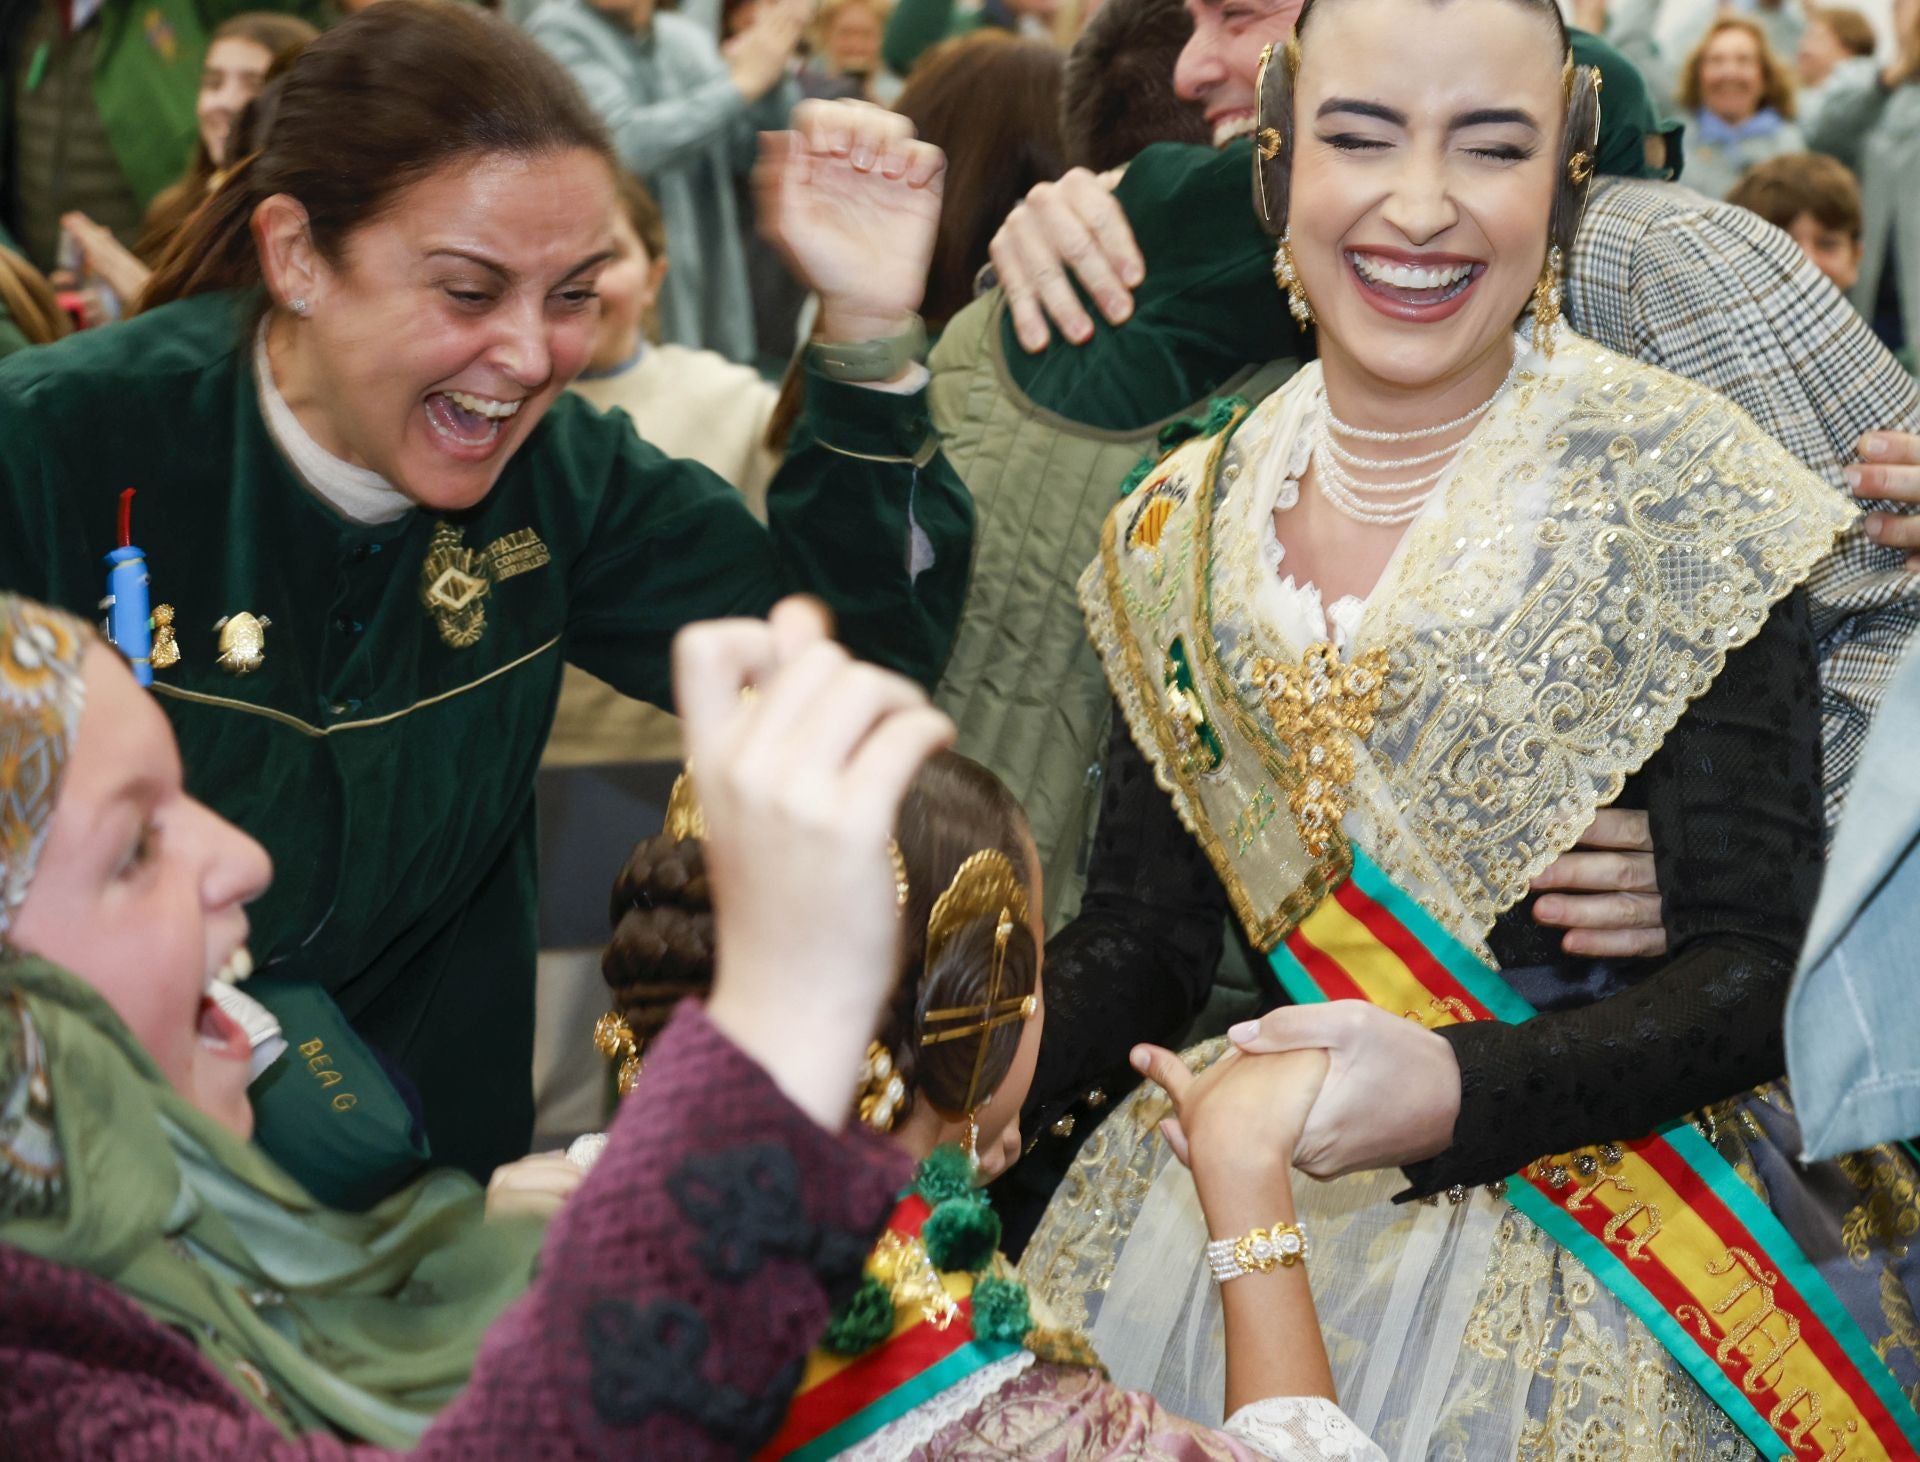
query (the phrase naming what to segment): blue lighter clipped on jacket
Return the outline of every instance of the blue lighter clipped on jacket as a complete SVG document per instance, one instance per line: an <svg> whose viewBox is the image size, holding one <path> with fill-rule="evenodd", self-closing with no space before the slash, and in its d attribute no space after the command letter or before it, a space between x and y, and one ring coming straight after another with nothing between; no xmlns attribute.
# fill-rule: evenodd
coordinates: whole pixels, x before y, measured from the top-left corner
<svg viewBox="0 0 1920 1462"><path fill-rule="evenodd" d="M128 661L138 684L145 687L152 685L152 627L149 582L144 552L131 544L131 507L135 489L126 489L119 498L119 544L104 558L109 567L107 593L100 606L106 615L102 631Z"/></svg>

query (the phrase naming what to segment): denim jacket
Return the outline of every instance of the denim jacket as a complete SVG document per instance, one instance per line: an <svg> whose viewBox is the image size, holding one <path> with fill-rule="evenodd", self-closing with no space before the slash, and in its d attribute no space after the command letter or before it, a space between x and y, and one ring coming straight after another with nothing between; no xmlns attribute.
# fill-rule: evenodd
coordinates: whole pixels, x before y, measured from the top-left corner
<svg viewBox="0 0 1920 1462"><path fill-rule="evenodd" d="M1852 796L1831 848L1826 878L1787 1005L1785 1030L1788 1067L1808 1158L1825 1157L1920 1133L1920 940L1920 705L1920 654L1909 653L1889 688L1858 764Z"/></svg>

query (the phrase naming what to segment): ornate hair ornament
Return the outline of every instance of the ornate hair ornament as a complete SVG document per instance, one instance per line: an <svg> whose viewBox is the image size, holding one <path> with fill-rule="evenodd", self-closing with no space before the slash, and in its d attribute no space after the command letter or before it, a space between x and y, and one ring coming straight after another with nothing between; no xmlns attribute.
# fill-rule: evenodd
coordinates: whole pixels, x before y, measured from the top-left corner
<svg viewBox="0 0 1920 1462"><path fill-rule="evenodd" d="M663 822L663 835L677 841L706 841L707 828L692 779L690 765L676 779L671 790ZM903 855L896 839L889 838L888 849L895 880L896 905L900 910L905 908L910 895L910 887Z"/></svg>
<svg viewBox="0 0 1920 1462"><path fill-rule="evenodd" d="M963 1108L969 1124L969 1154L975 1155L975 1117L981 1101L980 1087L990 1036L995 1029L1030 1019L1038 1005L1035 995L1001 997L1008 946L1016 923L1027 919L1028 897L1008 857L997 849L985 849L968 857L934 905L928 921L925 970L930 971L960 931L982 917L995 917L994 942L985 1000L977 1005L930 1010L924 1014L920 1046L925 1047L971 1037L979 1038Z"/></svg>

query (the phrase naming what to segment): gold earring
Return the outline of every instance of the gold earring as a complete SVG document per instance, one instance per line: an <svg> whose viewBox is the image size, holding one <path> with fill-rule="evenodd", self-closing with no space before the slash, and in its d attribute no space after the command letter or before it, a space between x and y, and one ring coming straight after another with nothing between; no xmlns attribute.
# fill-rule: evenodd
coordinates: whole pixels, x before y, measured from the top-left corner
<svg viewBox="0 0 1920 1462"><path fill-rule="evenodd" d="M870 1043L862 1073L862 1084L857 1106L859 1118L876 1132L885 1133L891 1130L905 1102L906 1088L886 1046L876 1039Z"/></svg>
<svg viewBox="0 0 1920 1462"><path fill-rule="evenodd" d="M1593 156L1584 150L1576 153L1568 161L1568 180L1576 186L1588 183L1593 173Z"/></svg>
<svg viewBox="0 0 1920 1462"><path fill-rule="evenodd" d="M1561 316L1562 294L1559 278L1562 256L1560 248L1556 245L1549 249L1539 278L1533 291L1531 308L1534 320L1532 340L1535 349L1549 358L1552 352L1552 333Z"/></svg>
<svg viewBox="0 0 1920 1462"><path fill-rule="evenodd" d="M1273 268L1276 282L1288 297L1288 307L1296 322L1303 328L1310 326L1315 322L1308 298L1300 281L1290 248L1290 226L1282 237L1275 254Z"/></svg>

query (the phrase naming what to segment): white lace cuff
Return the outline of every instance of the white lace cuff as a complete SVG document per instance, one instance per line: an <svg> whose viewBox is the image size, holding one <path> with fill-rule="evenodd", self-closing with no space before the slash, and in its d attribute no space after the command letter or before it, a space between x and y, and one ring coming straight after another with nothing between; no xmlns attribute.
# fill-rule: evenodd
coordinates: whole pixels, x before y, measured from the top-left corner
<svg viewBox="0 0 1920 1462"><path fill-rule="evenodd" d="M1332 1402L1320 1397L1270 1397L1243 1407L1227 1420L1224 1430L1249 1447L1276 1462L1386 1462L1385 1453Z"/></svg>

